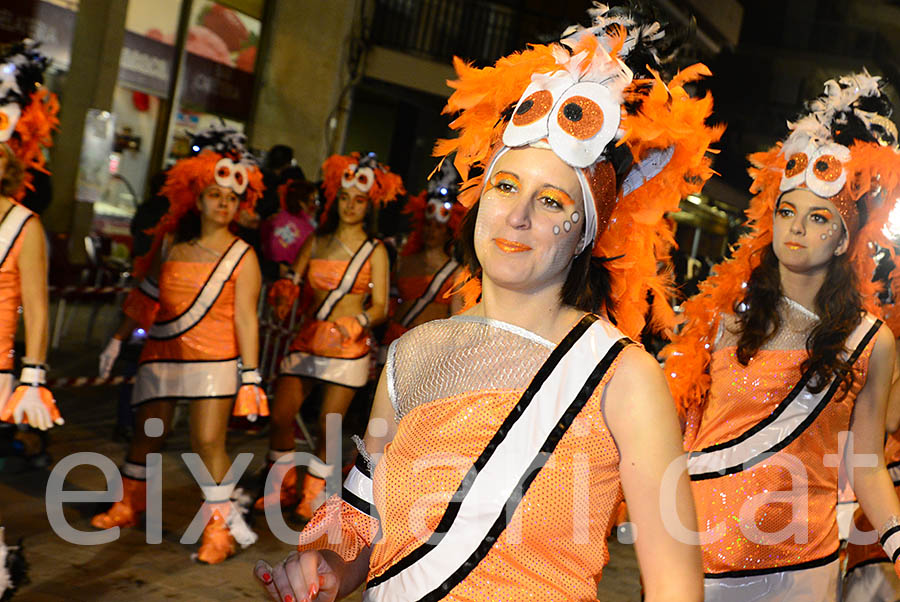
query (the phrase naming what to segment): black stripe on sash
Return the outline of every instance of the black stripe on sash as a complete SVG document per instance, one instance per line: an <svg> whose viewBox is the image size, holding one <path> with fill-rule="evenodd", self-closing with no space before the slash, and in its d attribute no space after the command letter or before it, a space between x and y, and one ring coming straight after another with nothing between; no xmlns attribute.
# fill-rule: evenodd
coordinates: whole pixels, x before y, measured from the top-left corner
<svg viewBox="0 0 900 602"><path fill-rule="evenodd" d="M16 241L23 231L25 225L33 216L33 214L29 214L22 222L19 226L14 236L11 237L7 248L0 259L0 266L2 266L5 262ZM1 226L15 209L17 205L14 204L4 215L0 223Z"/></svg>
<svg viewBox="0 0 900 602"><path fill-rule="evenodd" d="M413 303L399 322L405 327L412 323L424 310L427 305L431 303L440 291L446 281L454 272L454 270L449 271L442 279L439 286L435 287L433 294L422 304L413 315L413 311L418 304L419 300L425 299L439 275L451 262L455 263L455 261L451 256L434 275L426 287L425 291L422 296Z"/></svg>
<svg viewBox="0 0 900 602"><path fill-rule="evenodd" d="M622 350L632 343L628 338L622 338L615 343L588 377L578 394L549 435L524 475L520 479L515 490L481 543L465 562L446 580L437 588L422 598L419 602L430 602L442 599L446 594L467 577L488 553L507 526L535 478L548 460L576 417L587 403L596 388Z"/></svg>
<svg viewBox="0 0 900 602"><path fill-rule="evenodd" d="M356 257L363 251L369 242L373 243L367 254L373 253L378 243L375 239L369 239L366 240L354 254L348 262L347 266L338 281L338 289ZM330 302L331 296L330 292L323 300L312 315L319 319L318 316L326 304ZM326 320L337 304L347 293L345 293L331 303L332 306L322 320ZM365 261L359 266L359 270L351 284L351 289L362 270L365 265Z"/></svg>
<svg viewBox="0 0 900 602"><path fill-rule="evenodd" d="M839 549L828 555L822 558L808 561L792 565L774 567L770 568L741 570L718 573L704 573L705 579L720 579L750 577L783 572L803 570L824 566L838 560L840 551Z"/></svg>
<svg viewBox="0 0 900 602"><path fill-rule="evenodd" d="M900 526L894 526L886 531L879 539L879 543L884 546L888 538L899 531L900 531Z"/></svg>
<svg viewBox="0 0 900 602"><path fill-rule="evenodd" d="M358 511L371 517L380 520L374 504L371 504L345 488L342 488L341 499Z"/></svg>
<svg viewBox="0 0 900 602"><path fill-rule="evenodd" d="M228 276L224 279L223 284L213 299L204 313L190 326L179 333L167 336L155 336L148 334L148 338L155 340L168 340L177 338L183 335L202 321L215 304L224 289L226 284L240 264L250 247L248 244L244 250L237 259L234 266ZM215 273L221 262L232 248L240 239L235 239L216 264L209 276L199 290L197 295L182 313L172 319L162 322L155 323L154 326L163 326L171 323L179 319L191 310L203 292L206 285Z"/></svg>
<svg viewBox="0 0 900 602"><path fill-rule="evenodd" d="M507 416L490 441L462 480L434 531L427 541L389 568L381 575L374 578L368 582L367 587L373 587L391 578L416 562L432 550L441 540L455 519L462 501L472 486L477 475L492 456L513 425L517 422L558 363L584 333L598 318L589 313L571 330L563 340L551 353L536 374L521 398Z"/></svg>
<svg viewBox="0 0 900 602"><path fill-rule="evenodd" d="M737 473L749 468L762 461L772 454L782 450L799 437L819 416L840 388L841 380L834 378L825 395L813 410L789 436L783 439L769 449L759 454L745 462L728 468L722 471L702 473L690 476L690 481L698 481L711 479ZM849 358L848 362L852 367L882 325L882 320L876 320ZM730 447L747 438L746 433L738 438L706 449L720 449ZM806 383L811 375L810 371L806 372L798 385ZM786 404L782 403L776 411L779 415L787 408ZM773 421L771 416L763 421L765 426ZM705 450L691 454L692 456L701 455L707 451ZM796 387L791 392L795 397L798 391ZM756 425L751 429L756 433L759 429Z"/></svg>

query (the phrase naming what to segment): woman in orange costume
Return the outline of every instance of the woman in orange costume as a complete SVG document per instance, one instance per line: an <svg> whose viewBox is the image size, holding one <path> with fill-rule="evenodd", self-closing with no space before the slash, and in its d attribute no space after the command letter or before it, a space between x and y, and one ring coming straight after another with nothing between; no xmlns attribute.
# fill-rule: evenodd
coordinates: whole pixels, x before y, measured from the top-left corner
<svg viewBox="0 0 900 602"><path fill-rule="evenodd" d="M400 251L393 281L398 293L391 311L392 316L381 344L385 347L413 327L434 319L446 318L461 308L460 295L447 298L460 271L458 262L451 255L452 240L458 232L466 209L457 201L458 175L450 162L444 162L438 175L429 180L427 190L408 200L405 211L410 216L413 228L409 238Z"/></svg>
<svg viewBox="0 0 900 602"><path fill-rule="evenodd" d="M641 333L649 310L653 329L666 329L674 319L666 300L667 278L656 269L672 242L662 217L710 174L704 153L720 131L705 126L712 99L691 99L681 85L707 71L699 65L665 83L646 67L662 34L659 24L640 22L631 12L594 9L594 27L573 29L559 43L533 46L481 70L456 61L458 76L447 112L461 112L453 124L461 136L438 144L437 153L456 152L455 164L466 180L460 202L471 207L460 234L466 263L480 286L481 302L459 315L422 324L393 343L378 389L362 455L344 483L343 496L330 498L303 531L299 548L275 569L261 562L255 572L273 598L331 600L348 594L368 578L364 600L595 600L598 580L608 559L606 537L618 503L625 497L638 532L636 547L648 601L702 599L698 547L671 535L664 522L695 525L681 451L679 426L662 373L654 358L627 339ZM663 486L663 474L672 465L671 480ZM647 307L651 290L657 302Z"/></svg>
<svg viewBox="0 0 900 602"><path fill-rule="evenodd" d="M40 86L49 60L38 52L35 45L27 41L7 47L0 58L0 347L0 420L27 424L44 430L63 422L51 393L45 388L48 321L47 263L45 253L45 236L39 218L19 203L30 186L32 168L46 173L44 150L52 144L51 134L57 123L58 104L55 95ZM23 309L26 333L21 384L13 393L13 347L20 305ZM22 278L25 273L40 275L33 278Z"/></svg>
<svg viewBox="0 0 900 602"><path fill-rule="evenodd" d="M322 500L325 480L336 468L325 462L325 417L331 413L345 414L357 390L369 381L371 345L370 329L386 319L389 284L389 264L386 249L368 230L369 216L374 206L392 201L405 192L400 178L378 162L373 154L352 153L348 156L333 155L322 164L326 202L323 212L324 222L302 247L289 276L273 285L271 299L279 316L286 315L299 293L299 281L305 276L314 293L313 311L307 315L281 364L272 411L267 469L275 469L281 488L268 485L256 506L258 510L273 504L288 506L297 503L296 480L292 454L294 450L294 417L316 383L323 383L323 398L320 413L320 436L315 459L307 468L295 513L301 519L309 519Z"/></svg>
<svg viewBox="0 0 900 602"><path fill-rule="evenodd" d="M894 362L893 335L875 316L874 244L891 249L881 230L900 189L900 157L890 103L880 90L880 79L863 72L825 83L825 94L808 104L808 112L791 124L788 138L768 151L751 155L754 197L748 211L750 232L742 238L732 259L717 267L696 296L685 304L686 327L668 349L666 369L677 402L686 415L685 444L691 455L688 464L702 533L706 599L714 601L753 600L835 600L839 589L839 541L836 517L839 431L851 431L845 455L852 485L867 516L876 525L890 554L900 547L900 508L883 459L885 411Z"/></svg>
<svg viewBox="0 0 900 602"><path fill-rule="evenodd" d="M124 306L126 317L107 348L100 372L110 369L110 346L117 348L139 323L147 329L148 339L141 354L132 403L136 408L136 429L122 472L125 495L106 512L93 517L92 525L100 529L134 526L146 506L146 454L160 452L178 400L190 400L191 447L200 457L214 482L200 482L207 522L197 560L211 564L220 562L236 552L236 544L246 547L257 540L233 502L235 482L224 482L230 463L225 444L228 420L231 413L253 417L268 413L257 370L258 344L257 302L262 279L254 250L229 231L239 207L251 212L262 191L262 176L245 147L243 135L228 129L213 129L196 136L191 144L201 149L197 155L180 160L169 170L161 194L169 199L170 209L153 231L159 242L151 257L144 257L137 269L153 261L139 288L134 290Z"/></svg>

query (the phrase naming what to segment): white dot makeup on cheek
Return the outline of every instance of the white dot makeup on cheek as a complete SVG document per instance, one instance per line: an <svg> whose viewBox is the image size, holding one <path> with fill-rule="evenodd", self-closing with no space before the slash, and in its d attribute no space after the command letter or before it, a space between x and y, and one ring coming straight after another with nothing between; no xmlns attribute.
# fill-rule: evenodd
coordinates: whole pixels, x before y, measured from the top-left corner
<svg viewBox="0 0 900 602"><path fill-rule="evenodd" d="M559 235L560 233L560 229L558 225L553 227L553 231L555 235Z"/></svg>
<svg viewBox="0 0 900 602"><path fill-rule="evenodd" d="M578 223L580 216L578 212L573 212L571 217L571 221L574 223Z"/></svg>
<svg viewBox="0 0 900 602"><path fill-rule="evenodd" d="M826 234L822 234L821 237L822 240L824 240L828 237L827 236Z"/></svg>
<svg viewBox="0 0 900 602"><path fill-rule="evenodd" d="M569 221L565 221L563 225L564 230L567 232L569 232L570 231L572 226L570 222Z"/></svg>

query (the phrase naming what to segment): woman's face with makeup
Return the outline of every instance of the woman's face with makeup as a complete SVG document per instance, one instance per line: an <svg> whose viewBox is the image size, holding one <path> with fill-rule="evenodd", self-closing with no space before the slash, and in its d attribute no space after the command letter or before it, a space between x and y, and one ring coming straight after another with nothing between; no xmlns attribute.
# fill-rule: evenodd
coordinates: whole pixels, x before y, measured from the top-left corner
<svg viewBox="0 0 900 602"><path fill-rule="evenodd" d="M847 251L848 244L841 218L834 204L829 199L824 199L805 189L796 189L783 194L777 204L773 220L773 250L780 263L785 267L795 272L806 272L818 270L828 265L832 258Z"/></svg>
<svg viewBox="0 0 900 602"><path fill-rule="evenodd" d="M581 187L574 169L563 162L550 150L527 147L509 150L497 160L486 182L481 196L474 235L474 246L485 276L501 287L528 292L564 282L582 232L584 209Z"/></svg>

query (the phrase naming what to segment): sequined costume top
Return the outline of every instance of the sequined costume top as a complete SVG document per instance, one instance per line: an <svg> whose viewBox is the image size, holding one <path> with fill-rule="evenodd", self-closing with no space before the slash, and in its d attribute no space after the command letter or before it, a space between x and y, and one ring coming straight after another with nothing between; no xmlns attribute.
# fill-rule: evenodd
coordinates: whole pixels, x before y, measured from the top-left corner
<svg viewBox="0 0 900 602"><path fill-rule="evenodd" d="M246 252L238 256L234 265L207 311L201 315L194 325L180 335L171 338L155 337L152 332L162 324L170 323L182 316L197 303L199 295L221 262L228 257L228 251L217 260L213 260L201 250L191 249L188 253L182 252L175 259L171 256L161 265L159 281L159 306L154 324L140 357L140 363L161 360L196 361L222 360L238 358L239 353L235 328L235 285L247 258ZM246 244L237 239L232 246L246 248Z"/></svg>
<svg viewBox="0 0 900 602"><path fill-rule="evenodd" d="M535 334L506 323L476 317L458 316L418 325L392 344L384 371L399 430L374 468L373 499L380 521L358 511L346 502L324 505L304 531L299 549L332 549L349 561L373 541L367 594L393 570L421 554L423 543L447 514L458 511L448 505L467 473L504 437L504 423L555 346ZM586 390L587 401L519 502L510 506L512 518L496 539L484 541L486 555L445 595L447 600L511 600L515 599L596 600L596 584L609 557L606 541L615 509L623 498L618 469L619 453L602 413L601 396L618 363L613 359L595 388ZM330 544L324 534L330 521L339 519L343 536L340 544ZM618 333L607 322L603 323L610 333Z"/></svg>
<svg viewBox="0 0 900 602"><path fill-rule="evenodd" d="M0 265L0 371L9 371L13 369L14 355L14 341L19 315L18 310L22 302L21 293L21 275L18 263L24 239L23 233L25 225L35 214L20 205L13 205L7 212L0 223L0 244L4 253Z"/></svg>
<svg viewBox="0 0 900 602"><path fill-rule="evenodd" d="M314 258L309 260L307 272L307 278L310 285L314 290L323 291L330 291L336 289L350 261L346 260L320 259ZM367 259L348 294L365 294L369 292L371 280L371 261Z"/></svg>
<svg viewBox="0 0 900 602"><path fill-rule="evenodd" d="M778 308L782 321L782 327L744 367L737 359L738 324L734 316L723 316L710 365L711 382L708 400L700 415L692 417L687 426L686 447L691 453L688 464L701 532L719 530L702 549L706 577L742 576L824 565L837 558L839 544L836 510L838 483L838 433L848 430L855 400L866 381L868 363L880 322L867 315L845 343L856 376L849 392L830 382L818 395L808 391L801 365L807 357L806 338L819 317L786 297ZM806 518L805 490L808 490L808 524Z"/></svg>

